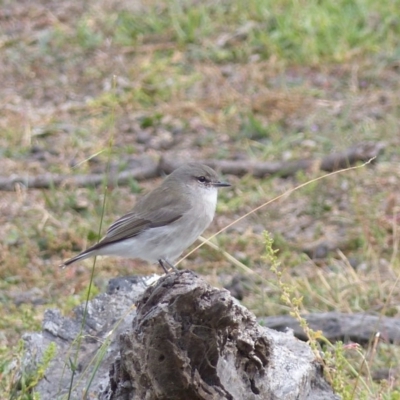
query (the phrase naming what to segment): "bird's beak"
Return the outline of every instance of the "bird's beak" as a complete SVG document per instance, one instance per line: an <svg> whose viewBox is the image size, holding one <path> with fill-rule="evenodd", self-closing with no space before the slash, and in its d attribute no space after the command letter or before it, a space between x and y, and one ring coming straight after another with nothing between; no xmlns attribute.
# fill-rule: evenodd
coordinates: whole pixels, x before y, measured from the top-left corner
<svg viewBox="0 0 400 400"><path fill-rule="evenodd" d="M217 187L217 188L220 187L229 187L232 185L226 182L222 182L218 181L216 182L212 182L212 186Z"/></svg>

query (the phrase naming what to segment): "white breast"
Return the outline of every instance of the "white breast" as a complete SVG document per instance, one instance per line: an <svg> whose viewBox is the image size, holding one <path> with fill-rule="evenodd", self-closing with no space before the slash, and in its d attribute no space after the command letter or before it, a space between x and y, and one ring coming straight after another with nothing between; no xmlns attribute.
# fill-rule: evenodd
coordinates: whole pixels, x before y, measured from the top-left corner
<svg viewBox="0 0 400 400"><path fill-rule="evenodd" d="M199 212L204 213L205 218L210 220L207 225L211 222L214 216L217 202L218 190L214 186L209 188L201 188L199 191L199 197L201 197L201 201L196 202L195 208L199 208Z"/></svg>

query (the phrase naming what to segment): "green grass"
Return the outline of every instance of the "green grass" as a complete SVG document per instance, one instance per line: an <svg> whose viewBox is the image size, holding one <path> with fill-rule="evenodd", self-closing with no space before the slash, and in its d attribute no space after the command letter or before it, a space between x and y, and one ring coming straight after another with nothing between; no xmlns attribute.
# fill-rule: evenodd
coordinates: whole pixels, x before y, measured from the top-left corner
<svg viewBox="0 0 400 400"><path fill-rule="evenodd" d="M316 64L320 62L344 62L365 54L378 54L388 55L398 48L397 36L400 32L400 28L395 17L398 3L386 0L377 4L373 1L351 1L347 0L335 1L287 1L251 0L249 1L192 3L191 1L179 1L149 7L143 12L136 14L125 11L119 13L115 23L116 28L115 33L117 41L124 45L141 45L146 38L155 39L162 35L166 39L185 47L199 57L208 57L213 60L226 62L243 61L252 54L256 54L263 58L277 57L285 63ZM232 34L232 41L226 40L228 52L217 48L218 36L224 34Z"/></svg>
<svg viewBox="0 0 400 400"><path fill-rule="evenodd" d="M254 271L250 278L250 292L243 303L260 316L290 312L290 306L281 302L282 291L264 258L263 229L272 232L282 268L283 283L289 286L295 298L302 298L301 311L373 312L398 317L399 292L394 284L400 268L398 257L398 181L400 110L398 69L400 25L397 20L399 1L285 1L249 0L195 2L179 0L168 2L121 3L116 7L67 1L50 15L40 1L28 5L24 15L16 2L6 1L10 9L0 47L4 62L0 67L0 78L7 83L0 91L4 106L0 112L0 175L79 174L104 172L109 159L117 172L128 168L133 157L198 159L205 158L274 161L321 157L333 151L340 151L363 140L383 140L389 145L377 164L311 184L271 204L221 234L214 242L239 262L226 259L221 253L204 246L181 265L201 272L208 281L219 286L224 278L243 272L240 262ZM9 379L6 364L23 353L16 340L26 330L38 330L45 308L57 307L67 314L87 296L90 262L62 271L57 268L61 261L96 241L103 205L104 187L70 188L65 187L28 191L19 186L15 192L0 194L0 266L1 314L7 316L0 327L0 378ZM311 169L288 179L228 176L232 189L221 192L213 232L265 202L321 174ZM327 346L326 355L341 373L336 386L350 399L371 398L399 399L399 379L387 384L374 383L361 366L370 348L356 350ZM131 208L139 194L153 188L159 181L137 182L133 180L125 187L108 187L104 227ZM158 267L129 261L103 259L96 269L96 291L101 290L109 278L121 275L159 273ZM370 370L396 367L398 347L379 342ZM310 259L303 250L320 239L339 245L318 263ZM15 295L35 288L42 292L40 304L15 302ZM353 369L368 383L352 397L351 390L358 378ZM0 397L8 398L10 388L0 387ZM16 19L25 30L7 23Z"/></svg>

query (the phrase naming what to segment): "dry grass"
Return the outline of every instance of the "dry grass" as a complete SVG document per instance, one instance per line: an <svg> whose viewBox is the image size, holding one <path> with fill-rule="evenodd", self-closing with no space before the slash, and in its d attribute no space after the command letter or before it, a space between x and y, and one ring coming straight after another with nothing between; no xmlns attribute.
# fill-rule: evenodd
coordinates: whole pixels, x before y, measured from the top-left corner
<svg viewBox="0 0 400 400"><path fill-rule="evenodd" d="M399 275L400 155L400 97L399 62L395 56L399 29L394 20L392 2L341 2L353 20L360 22L358 31L344 25L335 52L331 21L312 34L293 22L297 3L261 1L218 3L159 2L129 3L122 0L102 2L6 2L8 12L0 15L2 26L0 80L5 83L0 90L0 149L1 175L22 174L36 175L51 172L71 174L105 171L108 159L116 169L126 169L137 155L188 159L211 158L244 158L256 160L277 160L317 156L346 148L363 140L383 140L388 144L386 153L376 164L313 184L271 205L215 238L218 245L257 274L248 281L252 291L243 302L260 316L289 311L280 301L280 290L263 257L262 230L272 231L284 270L283 275L297 297L303 297L304 312L331 310L350 312L364 311L399 317L400 294L397 281ZM105 190L101 188L32 190L17 187L13 193L0 193L0 312L5 316L0 325L4 360L22 332L39 328L43 310L55 306L68 312L83 299L88 284L90 260L61 272L57 267L60 261L96 241ZM271 178L229 177L234 188L221 193L218 215L209 232L216 231L267 200L317 175L312 170L290 179ZM243 272L217 252L203 246L181 265L199 271L213 284L222 285ZM155 186L155 181L108 189L104 225L129 210L139 193ZM100 259L94 283L102 291L108 279L117 275L146 274L161 271L135 260ZM397 368L397 347L379 343L370 369ZM331 14L333 22L342 15L333 3L326 9L311 1L306 7L313 24ZM321 259L313 260L305 253L323 243L329 250ZM397 377L386 392L398 387Z"/></svg>

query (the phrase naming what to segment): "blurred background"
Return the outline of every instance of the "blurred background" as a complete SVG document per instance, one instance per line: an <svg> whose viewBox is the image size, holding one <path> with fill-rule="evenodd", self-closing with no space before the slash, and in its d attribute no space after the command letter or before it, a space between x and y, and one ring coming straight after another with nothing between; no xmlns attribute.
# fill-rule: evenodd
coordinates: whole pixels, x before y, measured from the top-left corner
<svg viewBox="0 0 400 400"><path fill-rule="evenodd" d="M33 177L49 174L80 175L124 171L161 158L180 161L201 160L285 161L321 158L367 141L385 146L385 152L373 164L319 181L276 201L221 233L213 242L239 262L235 263L205 245L182 262L181 266L198 272L212 285L228 287L257 316L286 314L290 310L280 301L280 290L265 258L264 230L271 232L282 268L283 279L303 301L302 312L339 311L348 313L363 312L392 317L400 317L399 252L400 188L400 0L340 0L245 0L106 1L3 0L0 15L0 176L6 180L14 176ZM132 207L138 195L159 184L159 178L110 186L27 188L22 185L0 192L0 357L9 357L22 332L39 329L45 308L58 307L67 315L86 298L92 261L88 260L60 271L58 264L97 240L99 232ZM323 174L316 167L287 177L225 176L234 186L221 192L216 217L205 238L250 210L300 184ZM92 295L103 291L109 278L125 275L161 273L159 267L134 260L103 258L97 261ZM382 342L378 347L373 369L398 369L399 348ZM254 271L247 273L240 263ZM391 385L396 386L398 373ZM103 228L100 221L104 209Z"/></svg>

